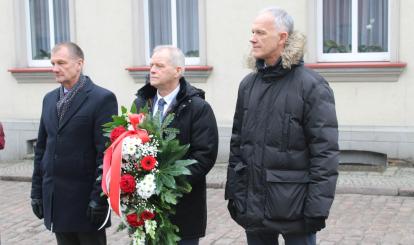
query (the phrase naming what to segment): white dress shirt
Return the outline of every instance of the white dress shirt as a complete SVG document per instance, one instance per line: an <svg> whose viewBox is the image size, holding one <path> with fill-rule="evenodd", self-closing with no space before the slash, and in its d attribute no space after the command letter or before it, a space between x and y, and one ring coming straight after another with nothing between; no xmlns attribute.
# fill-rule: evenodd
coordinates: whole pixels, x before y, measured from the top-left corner
<svg viewBox="0 0 414 245"><path fill-rule="evenodd" d="M155 115L158 110L158 102L162 97L166 103L164 106L163 116L171 105L174 101L178 93L180 88L180 83L172 92L164 97L161 96L157 90L156 100L154 104L153 112L153 116L155 116Z"/></svg>

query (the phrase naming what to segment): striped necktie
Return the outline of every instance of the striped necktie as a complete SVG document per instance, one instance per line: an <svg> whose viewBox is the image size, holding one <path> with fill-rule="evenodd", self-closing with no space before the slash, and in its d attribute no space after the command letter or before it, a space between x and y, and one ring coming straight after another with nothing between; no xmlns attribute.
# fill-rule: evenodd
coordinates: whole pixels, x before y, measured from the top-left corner
<svg viewBox="0 0 414 245"><path fill-rule="evenodd" d="M162 123L164 117L163 113L164 115L164 106L166 103L164 99L162 98L161 97L158 101L158 108L157 112L159 116L160 123Z"/></svg>

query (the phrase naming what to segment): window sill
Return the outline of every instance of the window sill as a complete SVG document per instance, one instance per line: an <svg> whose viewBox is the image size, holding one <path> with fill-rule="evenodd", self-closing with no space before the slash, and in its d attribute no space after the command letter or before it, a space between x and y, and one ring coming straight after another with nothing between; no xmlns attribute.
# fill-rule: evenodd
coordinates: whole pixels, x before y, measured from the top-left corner
<svg viewBox="0 0 414 245"><path fill-rule="evenodd" d="M195 83L205 83L207 80L213 69L213 67L209 66L186 66L184 75L186 79L190 82ZM149 74L150 68L149 66L141 66L137 67L133 67L125 68L134 79L135 82L140 83L144 83L146 79L146 76Z"/></svg>
<svg viewBox="0 0 414 245"><path fill-rule="evenodd" d="M400 62L396 63L386 62L358 62L354 63L318 63L306 64L305 66L314 70L323 76L327 81L332 82L397 82L400 76L407 64Z"/></svg>
<svg viewBox="0 0 414 245"><path fill-rule="evenodd" d="M55 83L55 77L52 71L52 68L50 68L44 67L46 68L12 68L8 69L8 73L9 71L16 79L19 83Z"/></svg>

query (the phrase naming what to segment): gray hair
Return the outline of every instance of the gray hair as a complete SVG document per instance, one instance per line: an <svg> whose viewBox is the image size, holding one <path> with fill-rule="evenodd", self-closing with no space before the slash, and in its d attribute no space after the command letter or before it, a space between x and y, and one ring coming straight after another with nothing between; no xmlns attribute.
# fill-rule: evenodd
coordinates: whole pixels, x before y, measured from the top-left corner
<svg viewBox="0 0 414 245"><path fill-rule="evenodd" d="M73 58L80 59L84 60L84 54L81 48L76 44L72 42L64 42L55 45L52 50L52 53L54 53L61 49L62 47L66 47L68 49L69 53Z"/></svg>
<svg viewBox="0 0 414 245"><path fill-rule="evenodd" d="M260 13L260 14L265 13L270 13L273 15L274 19L275 26L277 29L281 29L287 32L288 32L289 36L293 32L294 28L294 21L292 17L285 10L275 6L274 7L270 7L263 9Z"/></svg>
<svg viewBox="0 0 414 245"><path fill-rule="evenodd" d="M171 45L158 45L160 46L156 46L153 51L153 54L160 51L167 50L169 54L169 60L171 64L177 67L181 67L182 69L181 74L179 75L183 76L185 69L185 56L181 50L181 49Z"/></svg>

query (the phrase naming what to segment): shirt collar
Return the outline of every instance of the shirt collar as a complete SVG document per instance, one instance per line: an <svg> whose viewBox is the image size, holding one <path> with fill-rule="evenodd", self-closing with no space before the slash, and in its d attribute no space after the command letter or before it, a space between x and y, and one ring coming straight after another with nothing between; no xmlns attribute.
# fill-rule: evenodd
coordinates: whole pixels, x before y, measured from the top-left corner
<svg viewBox="0 0 414 245"><path fill-rule="evenodd" d="M176 97L180 89L180 84L178 84L178 86L169 94L163 97L160 95L158 91L157 92L157 99L156 103L158 103L158 100L161 98L163 98L167 105L167 107L170 106L173 101Z"/></svg>

